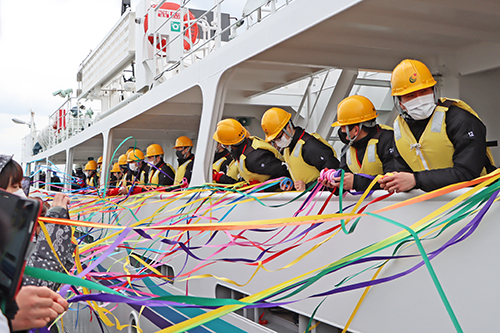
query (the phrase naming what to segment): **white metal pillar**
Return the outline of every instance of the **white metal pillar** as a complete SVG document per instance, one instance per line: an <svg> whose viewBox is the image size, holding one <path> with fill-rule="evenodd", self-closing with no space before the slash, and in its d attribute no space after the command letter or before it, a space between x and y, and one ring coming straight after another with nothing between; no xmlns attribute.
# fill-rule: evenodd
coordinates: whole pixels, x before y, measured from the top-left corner
<svg viewBox="0 0 500 333"><path fill-rule="evenodd" d="M201 83L201 87L203 99L203 103L195 155L191 184L199 185L211 181L212 166L215 148L215 142L213 139L213 134L216 128L217 123L222 117L227 87L227 84L234 73L234 68L227 71L211 77Z"/></svg>
<svg viewBox="0 0 500 333"><path fill-rule="evenodd" d="M74 152L74 148L67 148L66 151L65 176L64 174L64 186L65 190L69 191L71 190L72 176L73 166Z"/></svg>
<svg viewBox="0 0 500 333"><path fill-rule="evenodd" d="M358 74L358 69L344 69L341 74L336 85L328 103L322 118L318 127L317 133L319 134L327 140L329 137L332 130L330 125L335 121L336 115L337 107L340 101L348 96L354 84Z"/></svg>
<svg viewBox="0 0 500 333"><path fill-rule="evenodd" d="M111 160L113 152L113 129L109 129L103 133L103 161L101 167L101 173L99 181L100 181L100 186L104 186L106 183L106 179L111 168ZM108 179L109 182L109 176ZM117 157L119 156L114 156Z"/></svg>
<svg viewBox="0 0 500 333"><path fill-rule="evenodd" d="M46 161L46 169L45 174L46 172L45 183L45 190L50 191L51 189L51 178L52 174L50 162L49 158L47 156Z"/></svg>

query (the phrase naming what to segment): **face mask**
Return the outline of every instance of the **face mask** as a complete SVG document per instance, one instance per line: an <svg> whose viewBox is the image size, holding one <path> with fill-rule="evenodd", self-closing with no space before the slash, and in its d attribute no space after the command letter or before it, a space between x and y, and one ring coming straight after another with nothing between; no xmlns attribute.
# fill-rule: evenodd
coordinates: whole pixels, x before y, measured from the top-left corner
<svg viewBox="0 0 500 333"><path fill-rule="evenodd" d="M26 196L22 188L19 189L12 193L13 194L17 196L22 198L26 198Z"/></svg>
<svg viewBox="0 0 500 333"><path fill-rule="evenodd" d="M136 171L138 170L138 164L136 163L129 163L131 164L127 164L129 165L129 169L135 172Z"/></svg>
<svg viewBox="0 0 500 333"><path fill-rule="evenodd" d="M90 173L88 172L84 172L85 176L88 177L90 176Z"/></svg>
<svg viewBox="0 0 500 333"><path fill-rule="evenodd" d="M180 150L176 151L176 155L178 159L184 159L184 153L183 155L182 151L178 151Z"/></svg>
<svg viewBox="0 0 500 333"><path fill-rule="evenodd" d="M223 145L222 147L227 150L227 151L231 153L232 149L232 147L230 145L228 146Z"/></svg>
<svg viewBox="0 0 500 333"><path fill-rule="evenodd" d="M342 143L347 144L349 144L349 141L347 137L347 134L340 129L342 128L339 128L338 132L338 136Z"/></svg>
<svg viewBox="0 0 500 333"><path fill-rule="evenodd" d="M275 140L276 147L277 146L282 149L288 147L290 144L292 140L292 138L287 136L287 139L285 139L285 135L282 135L281 139Z"/></svg>
<svg viewBox="0 0 500 333"><path fill-rule="evenodd" d="M402 103L409 115L415 120L422 120L430 117L430 116L434 110L436 105L434 99L434 94L428 94L426 95L422 95L404 103Z"/></svg>

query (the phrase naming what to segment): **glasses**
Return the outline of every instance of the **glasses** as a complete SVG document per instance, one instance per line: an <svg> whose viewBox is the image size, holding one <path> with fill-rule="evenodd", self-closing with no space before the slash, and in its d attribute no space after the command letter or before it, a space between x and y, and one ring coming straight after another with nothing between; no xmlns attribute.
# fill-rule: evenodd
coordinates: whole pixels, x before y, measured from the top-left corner
<svg viewBox="0 0 500 333"><path fill-rule="evenodd" d="M281 132L277 135L275 137L272 141L274 142L280 140L283 136L285 134L283 130L281 131L279 131Z"/></svg>

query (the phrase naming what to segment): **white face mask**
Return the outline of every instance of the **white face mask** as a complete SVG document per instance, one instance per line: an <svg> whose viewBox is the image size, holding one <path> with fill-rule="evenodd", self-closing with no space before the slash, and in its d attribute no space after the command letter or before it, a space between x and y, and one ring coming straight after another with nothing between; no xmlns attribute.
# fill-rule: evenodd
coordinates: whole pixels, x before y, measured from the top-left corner
<svg viewBox="0 0 500 333"><path fill-rule="evenodd" d="M409 115L415 120L422 120L430 117L436 106L434 99L434 94L428 94L426 95L422 95L404 103L402 103Z"/></svg>
<svg viewBox="0 0 500 333"><path fill-rule="evenodd" d="M129 163L131 164L127 164L129 165L129 169L135 172L136 171L138 170L138 164L136 163Z"/></svg>
<svg viewBox="0 0 500 333"><path fill-rule="evenodd" d="M276 147L277 146L282 149L288 147L290 144L292 140L292 138L287 136L288 135L282 135L281 139L275 140ZM285 140L285 136L287 137Z"/></svg>
<svg viewBox="0 0 500 333"><path fill-rule="evenodd" d="M12 193L13 194L17 196L22 198L26 198L26 196L22 188L19 189Z"/></svg>

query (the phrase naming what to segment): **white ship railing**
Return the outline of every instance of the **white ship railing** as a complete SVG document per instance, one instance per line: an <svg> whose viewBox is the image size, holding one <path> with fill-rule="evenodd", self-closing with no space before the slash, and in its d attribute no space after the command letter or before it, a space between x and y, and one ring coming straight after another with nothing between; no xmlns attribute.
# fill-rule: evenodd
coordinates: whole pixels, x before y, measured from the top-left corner
<svg viewBox="0 0 500 333"><path fill-rule="evenodd" d="M155 81L160 79L165 73L177 69L182 70L187 64L186 60L189 58L192 63L200 60L212 52L218 49L222 46L222 35L228 31L230 34L230 40L236 38L236 29L246 23L247 30L291 3L293 0L287 0L280 6L276 6L279 0L267 0L255 1L255 7L251 7L245 8L242 18L222 29L221 10L221 6L224 2L229 0L215 0L215 4L196 19L192 20L188 19L179 32L160 49L154 53L155 61L152 62L154 67L158 62L162 64L162 69L155 68L154 72L159 72L154 78ZM184 39L190 43L190 48L186 52L183 48L184 54L178 61L173 62L167 62L162 50L166 49L179 38L184 38L185 35L190 33L191 29L197 23L204 31L202 39L193 45L190 38ZM153 45L157 45L158 41L158 33L162 27L175 17L180 11L180 17L184 17L188 10L187 7L192 0L188 0L154 31L154 41ZM214 12L214 22L207 27L203 23L210 12ZM158 9L168 0L161 0L153 10L156 18ZM212 31L215 32L213 36L209 37ZM207 34L206 29L210 29ZM265 8L269 5L269 9Z"/></svg>
<svg viewBox="0 0 500 333"><path fill-rule="evenodd" d="M78 87L76 98L69 98L49 116L49 125L38 132L34 141L29 135L23 139L22 155L26 157L33 156L32 147L37 141L41 146L41 151L45 151L72 137L93 125L92 115L80 108L79 98L101 99L102 92L107 90L107 84L113 85L108 94L120 92L124 95L115 100L125 101L136 98L135 88L117 86L116 77L121 76L124 69L134 61L135 51L134 31L135 27L135 13L127 11L96 48L83 61L77 75ZM177 68L180 70L202 59L223 46L222 36L229 31L229 41L237 37L237 29L245 25L247 31L257 24L288 5L293 0L285 0L280 6L281 0L267 0L255 1L254 6L246 6L242 17L222 29L221 10L221 5L228 0L215 0L215 4L194 20L189 19L181 24L182 29L161 49L165 49L178 38L184 39L186 32L190 30L193 25L197 24L202 31L201 37L195 44L189 39L190 46L189 50L185 50L181 42L182 56L174 62L168 62L161 50L155 50L153 57L153 66L161 65L153 71L155 75L152 83L165 78L163 74ZM113 104L112 98L108 97L108 104L102 103L103 114L93 119L100 119L127 104L122 102ZM181 12L181 18L187 13L190 0L183 3L175 13ZM154 32L155 41L158 41L158 30L176 15L172 15L160 26ZM160 0L156 7L151 9L156 17L158 11L166 0ZM210 12L214 12L214 21L209 23L207 17ZM76 106L76 111L70 111Z"/></svg>
<svg viewBox="0 0 500 333"><path fill-rule="evenodd" d="M67 98L49 117L49 125L39 132L36 139L39 143L43 150L47 150L64 141L81 132L93 124L92 115L94 111L91 109L86 109L79 104L76 98ZM33 152L27 152L29 157Z"/></svg>

